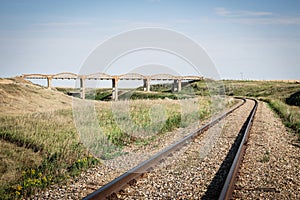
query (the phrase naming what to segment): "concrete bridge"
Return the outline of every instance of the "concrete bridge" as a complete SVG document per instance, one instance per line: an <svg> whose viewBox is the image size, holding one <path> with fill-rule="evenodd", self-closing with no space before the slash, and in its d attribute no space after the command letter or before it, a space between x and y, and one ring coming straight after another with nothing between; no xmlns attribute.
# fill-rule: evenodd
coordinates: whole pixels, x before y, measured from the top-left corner
<svg viewBox="0 0 300 200"><path fill-rule="evenodd" d="M53 79L70 80L75 80L80 79L80 90L81 98L85 100L85 80L112 80L112 99L116 101L118 100L118 84L119 80L142 80L143 82L144 91L150 92L150 81L154 80L158 80L173 81L173 86L172 88L173 92L177 92L181 91L181 81L203 80L203 77L199 76L175 76L168 74L157 74L146 76L141 74L135 73L131 73L120 75L110 75L103 73L97 73L86 75L78 75L73 73L67 72L55 74L54 75L44 74L23 74L21 77L25 79L47 79L47 88L51 89L51 84Z"/></svg>

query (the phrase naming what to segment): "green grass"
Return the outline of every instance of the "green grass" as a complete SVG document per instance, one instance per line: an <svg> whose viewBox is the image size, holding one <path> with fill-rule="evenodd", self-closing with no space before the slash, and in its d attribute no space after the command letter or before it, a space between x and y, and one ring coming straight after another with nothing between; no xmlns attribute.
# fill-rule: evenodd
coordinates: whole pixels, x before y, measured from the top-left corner
<svg viewBox="0 0 300 200"><path fill-rule="evenodd" d="M197 99L191 100L183 100L192 105L191 110L182 113L181 106L182 102L170 100L139 100L108 103L104 106L100 106L96 109L98 114L99 123L100 127L104 133L114 145L120 146L125 145L133 141L138 140L151 138L153 135L165 133L179 127L184 127L198 120L208 116L210 113L210 102L208 98L203 98L198 101Z"/></svg>
<svg viewBox="0 0 300 200"><path fill-rule="evenodd" d="M72 110L59 110L54 112L50 112L27 114L16 116L0 116L0 121L1 157L9 152L11 155L5 157L2 161L1 168L3 168L2 175L7 176L6 180L1 179L0 194L1 198L8 199L31 195L39 190L44 188L53 183L63 181L69 175L74 175L77 168L77 174L81 170L94 164L99 163L96 158L90 156L85 147L80 144L75 128L72 121ZM35 162L21 162L23 163L12 162L18 167L12 168L8 165L3 164L3 162L11 163L11 156L15 157L21 160L31 160L35 158ZM19 149L19 156L17 157L7 142L11 145L15 145L14 150ZM78 160L86 160L86 164L78 165ZM36 173L28 175L29 171ZM77 163L76 167L71 166Z"/></svg>
<svg viewBox="0 0 300 200"><path fill-rule="evenodd" d="M290 106L283 102L283 101L275 99L264 99L269 105L282 119L284 124L288 127L294 130L298 136L298 140L300 143L300 109L297 107Z"/></svg>
<svg viewBox="0 0 300 200"><path fill-rule="evenodd" d="M266 97L278 99L279 98L284 99L288 97L292 94L299 91L300 84L296 83L281 82L269 81L223 81L225 87L225 91L227 95L241 96L250 97Z"/></svg>
<svg viewBox="0 0 300 200"><path fill-rule="evenodd" d="M267 149L264 154L262 160L261 158L260 162L265 163L270 161L270 153Z"/></svg>
<svg viewBox="0 0 300 200"><path fill-rule="evenodd" d="M124 154L122 147L129 144L145 145L159 135L179 127L184 127L198 120L208 116L210 113L210 98L201 98L199 99L182 100L181 102L172 100L137 100L114 102L103 102L95 104L98 125L100 129L95 132L92 130L83 130L84 135L78 135L74 122L72 109L59 110L48 112L39 112L15 115L0 115L0 128L1 148L1 156L5 156L0 169L7 179L1 179L0 196L5 199L9 199L23 197L27 197L52 184L62 182L70 176L76 176L82 170L101 162L89 154L99 152L96 156L102 159L110 159ZM91 111L89 108L86 110L81 110L79 119L85 119L86 128L90 128L89 119ZM182 112L180 103L187 104L190 102L192 106L190 110L186 109ZM30 158L35 158L35 162L18 162L11 160L11 156L21 161L30 160ZM88 136L92 132L97 134L100 130L101 134ZM20 156L15 152L19 148ZM14 146L5 145L4 142ZM126 104L128 109L124 109Z"/></svg>

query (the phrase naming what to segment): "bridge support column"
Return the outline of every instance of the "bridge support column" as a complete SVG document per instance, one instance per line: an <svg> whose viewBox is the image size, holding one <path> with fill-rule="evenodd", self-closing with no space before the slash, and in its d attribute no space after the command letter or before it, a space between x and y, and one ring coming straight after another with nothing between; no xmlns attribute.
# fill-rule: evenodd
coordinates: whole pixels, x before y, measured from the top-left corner
<svg viewBox="0 0 300 200"><path fill-rule="evenodd" d="M178 84L177 80L174 80L172 88L172 92L177 92L178 90Z"/></svg>
<svg viewBox="0 0 300 200"><path fill-rule="evenodd" d="M143 83L144 91L150 92L148 91L150 91L150 80L148 77L147 79L143 79L144 85Z"/></svg>
<svg viewBox="0 0 300 200"><path fill-rule="evenodd" d="M80 79L80 94L82 99L85 99L85 80L82 76Z"/></svg>
<svg viewBox="0 0 300 200"><path fill-rule="evenodd" d="M180 92L181 90L181 80L179 79L175 79L173 84L172 91L173 92Z"/></svg>
<svg viewBox="0 0 300 200"><path fill-rule="evenodd" d="M178 86L178 92L180 92L182 88L181 81L180 79L177 80Z"/></svg>
<svg viewBox="0 0 300 200"><path fill-rule="evenodd" d="M50 89L51 89L51 84L52 86L51 82L52 84L52 77L47 76L47 88Z"/></svg>
<svg viewBox="0 0 300 200"><path fill-rule="evenodd" d="M112 100L117 101L118 99L118 78L113 78L112 81Z"/></svg>

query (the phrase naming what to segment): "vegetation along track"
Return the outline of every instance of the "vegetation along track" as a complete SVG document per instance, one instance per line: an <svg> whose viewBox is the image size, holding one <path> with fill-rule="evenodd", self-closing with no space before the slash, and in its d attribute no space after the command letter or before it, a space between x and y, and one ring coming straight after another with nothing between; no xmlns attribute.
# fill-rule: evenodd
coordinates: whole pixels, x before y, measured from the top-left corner
<svg viewBox="0 0 300 200"><path fill-rule="evenodd" d="M241 99L243 102L233 108L187 136L153 156L149 159L128 171L89 195L84 199L128 199L132 198L137 199L148 197L153 198L199 198L208 199L217 198L221 194L220 199L230 196L233 185L230 180L234 180L238 165L240 164L243 153L244 146L256 110L257 104L256 100L250 99ZM229 118L223 128L217 125L223 119L228 116ZM200 173L210 172L208 177L196 176L191 172ZM183 151L177 159L167 159L176 154L177 151ZM190 187L190 193L188 192L186 187ZM237 135L236 129L241 128ZM218 155L214 157L213 152ZM199 187L196 191L194 187ZM204 166L198 166L199 163ZM245 114L250 111L249 115ZM210 147L212 152L209 153ZM228 173L227 181L225 180ZM157 167L163 165L165 167ZM230 123L230 128L227 127ZM196 181L201 178L201 181ZM187 181L191 184L186 184ZM138 180L141 176L143 178ZM212 169L210 165L213 165ZM186 172L191 174L185 174Z"/></svg>

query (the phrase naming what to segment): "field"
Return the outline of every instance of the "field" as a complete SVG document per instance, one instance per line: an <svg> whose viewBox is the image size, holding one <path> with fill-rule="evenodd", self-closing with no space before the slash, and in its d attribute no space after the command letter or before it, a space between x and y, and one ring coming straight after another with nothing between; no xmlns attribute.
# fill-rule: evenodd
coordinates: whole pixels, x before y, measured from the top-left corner
<svg viewBox="0 0 300 200"><path fill-rule="evenodd" d="M5 199L26 197L54 183L66 181L68 177L78 175L80 171L95 165L101 164L101 159L110 159L116 156L123 154L122 147L129 144L137 145L145 144L159 137L160 135L179 127L184 127L198 120L206 118L213 112L210 107L211 101L210 97L196 97L179 101L170 99L146 99L115 102L102 102L91 100L84 101L79 99L70 97L60 92L43 88L22 80L14 79L1 79L0 85L1 97L0 131L1 143L1 162L0 166L1 178L0 196ZM95 115L97 119L97 124L92 124ZM187 108L181 105L189 105Z"/></svg>
<svg viewBox="0 0 300 200"><path fill-rule="evenodd" d="M194 82L186 85L179 94L171 93L170 85L156 85L151 88L154 92L146 93L138 89L130 94L130 100L126 100L126 92L119 102L103 101L96 101L92 99L109 100L110 91L100 89L87 95L90 100L85 101L65 95L71 89L61 88L57 90L49 90L20 79L0 79L0 122L0 156L1 160L0 169L0 196L4 199L26 197L54 183L67 181L69 176L76 176L82 171L92 166L101 164L101 160L108 159L124 154L123 147L127 145L145 145L154 140L159 140L160 135L180 127L185 127L199 120L203 120L225 108L225 104L220 104L213 100L214 94L220 92L230 96L242 96L255 97L267 102L282 118L286 125L299 134L300 121L299 110L299 83L274 82L236 81L222 81L223 86L210 83L213 87L208 89L207 85L209 81ZM229 101L226 106L231 106L234 102Z"/></svg>

